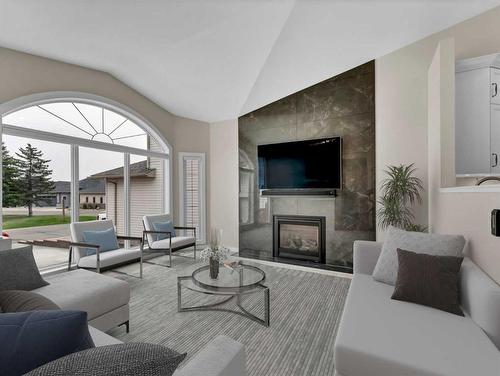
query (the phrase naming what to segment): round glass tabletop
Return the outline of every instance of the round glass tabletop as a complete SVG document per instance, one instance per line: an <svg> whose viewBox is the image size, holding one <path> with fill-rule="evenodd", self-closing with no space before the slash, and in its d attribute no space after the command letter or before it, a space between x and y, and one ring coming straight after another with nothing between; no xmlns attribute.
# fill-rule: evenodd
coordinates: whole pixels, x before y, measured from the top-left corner
<svg viewBox="0 0 500 376"><path fill-rule="evenodd" d="M211 290L218 291L239 291L251 289L253 288L265 280L265 273L260 269L254 266L244 264L240 264L238 268L232 270L221 265L219 269L218 279L211 279L208 264L195 270L192 274L192 280L197 286Z"/></svg>

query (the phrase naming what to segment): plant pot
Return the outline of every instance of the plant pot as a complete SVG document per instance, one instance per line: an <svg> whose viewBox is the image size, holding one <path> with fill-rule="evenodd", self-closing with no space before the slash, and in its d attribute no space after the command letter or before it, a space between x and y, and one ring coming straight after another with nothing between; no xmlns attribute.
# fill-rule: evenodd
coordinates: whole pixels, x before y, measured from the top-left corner
<svg viewBox="0 0 500 376"><path fill-rule="evenodd" d="M212 279L216 279L218 278L219 270L219 261L217 258L211 257L210 256L209 262L209 266L210 278Z"/></svg>

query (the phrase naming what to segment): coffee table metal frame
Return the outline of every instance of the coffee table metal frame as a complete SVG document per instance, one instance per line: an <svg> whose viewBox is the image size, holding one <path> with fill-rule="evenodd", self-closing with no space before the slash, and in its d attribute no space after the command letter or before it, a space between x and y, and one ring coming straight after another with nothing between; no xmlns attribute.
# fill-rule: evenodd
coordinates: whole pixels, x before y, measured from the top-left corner
<svg viewBox="0 0 500 376"><path fill-rule="evenodd" d="M269 288L262 283L265 281L265 273L257 267L245 264L240 264L241 268L235 269L234 273L239 273L240 286L216 286L203 283L196 278L196 274L204 272L208 272L209 264L197 269L189 276L177 276L177 283L178 312L214 310L235 313L269 327L270 323L270 297ZM227 298L215 303L195 306L185 307L182 306L182 288L184 287L192 291L208 295L223 296L227 296ZM262 291L264 295L264 318L261 318L247 311L242 305L241 300L241 296L248 294L253 294ZM262 275L262 279L250 284L244 285L243 276L245 269L250 269ZM232 300L236 298L236 303L240 311L231 309L221 308L219 306ZM194 286L188 286L181 283L187 280L193 282Z"/></svg>

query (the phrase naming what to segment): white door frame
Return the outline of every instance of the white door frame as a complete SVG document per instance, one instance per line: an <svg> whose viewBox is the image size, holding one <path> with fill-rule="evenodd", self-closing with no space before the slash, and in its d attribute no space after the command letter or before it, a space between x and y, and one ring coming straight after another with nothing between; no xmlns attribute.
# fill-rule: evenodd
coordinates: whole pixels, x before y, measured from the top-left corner
<svg viewBox="0 0 500 376"><path fill-rule="evenodd" d="M179 219L181 227L185 225L184 200L184 162L185 158L200 159L200 210L200 230L198 236L198 240L203 243L206 242L206 226L207 222L206 205L206 158L205 153L185 152L178 152L179 190Z"/></svg>

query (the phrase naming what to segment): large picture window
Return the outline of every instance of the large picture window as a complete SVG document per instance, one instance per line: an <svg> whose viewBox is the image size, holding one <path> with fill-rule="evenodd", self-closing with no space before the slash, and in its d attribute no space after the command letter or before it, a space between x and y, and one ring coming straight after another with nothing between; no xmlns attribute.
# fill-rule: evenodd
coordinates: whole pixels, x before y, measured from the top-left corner
<svg viewBox="0 0 500 376"><path fill-rule="evenodd" d="M69 222L109 218L113 220L118 232L125 235L140 235L143 215L170 212L171 192L170 169L170 146L154 127L131 109L105 98L79 93L55 92L24 97L0 105L2 150L2 183L1 229L15 240L39 240L34 253L40 269L52 269L63 265L66 261L67 250L50 249L50 240L69 239ZM27 187L25 183L29 174L33 174L35 185ZM33 157L26 156L30 149ZM136 205L140 201L144 204Z"/></svg>

